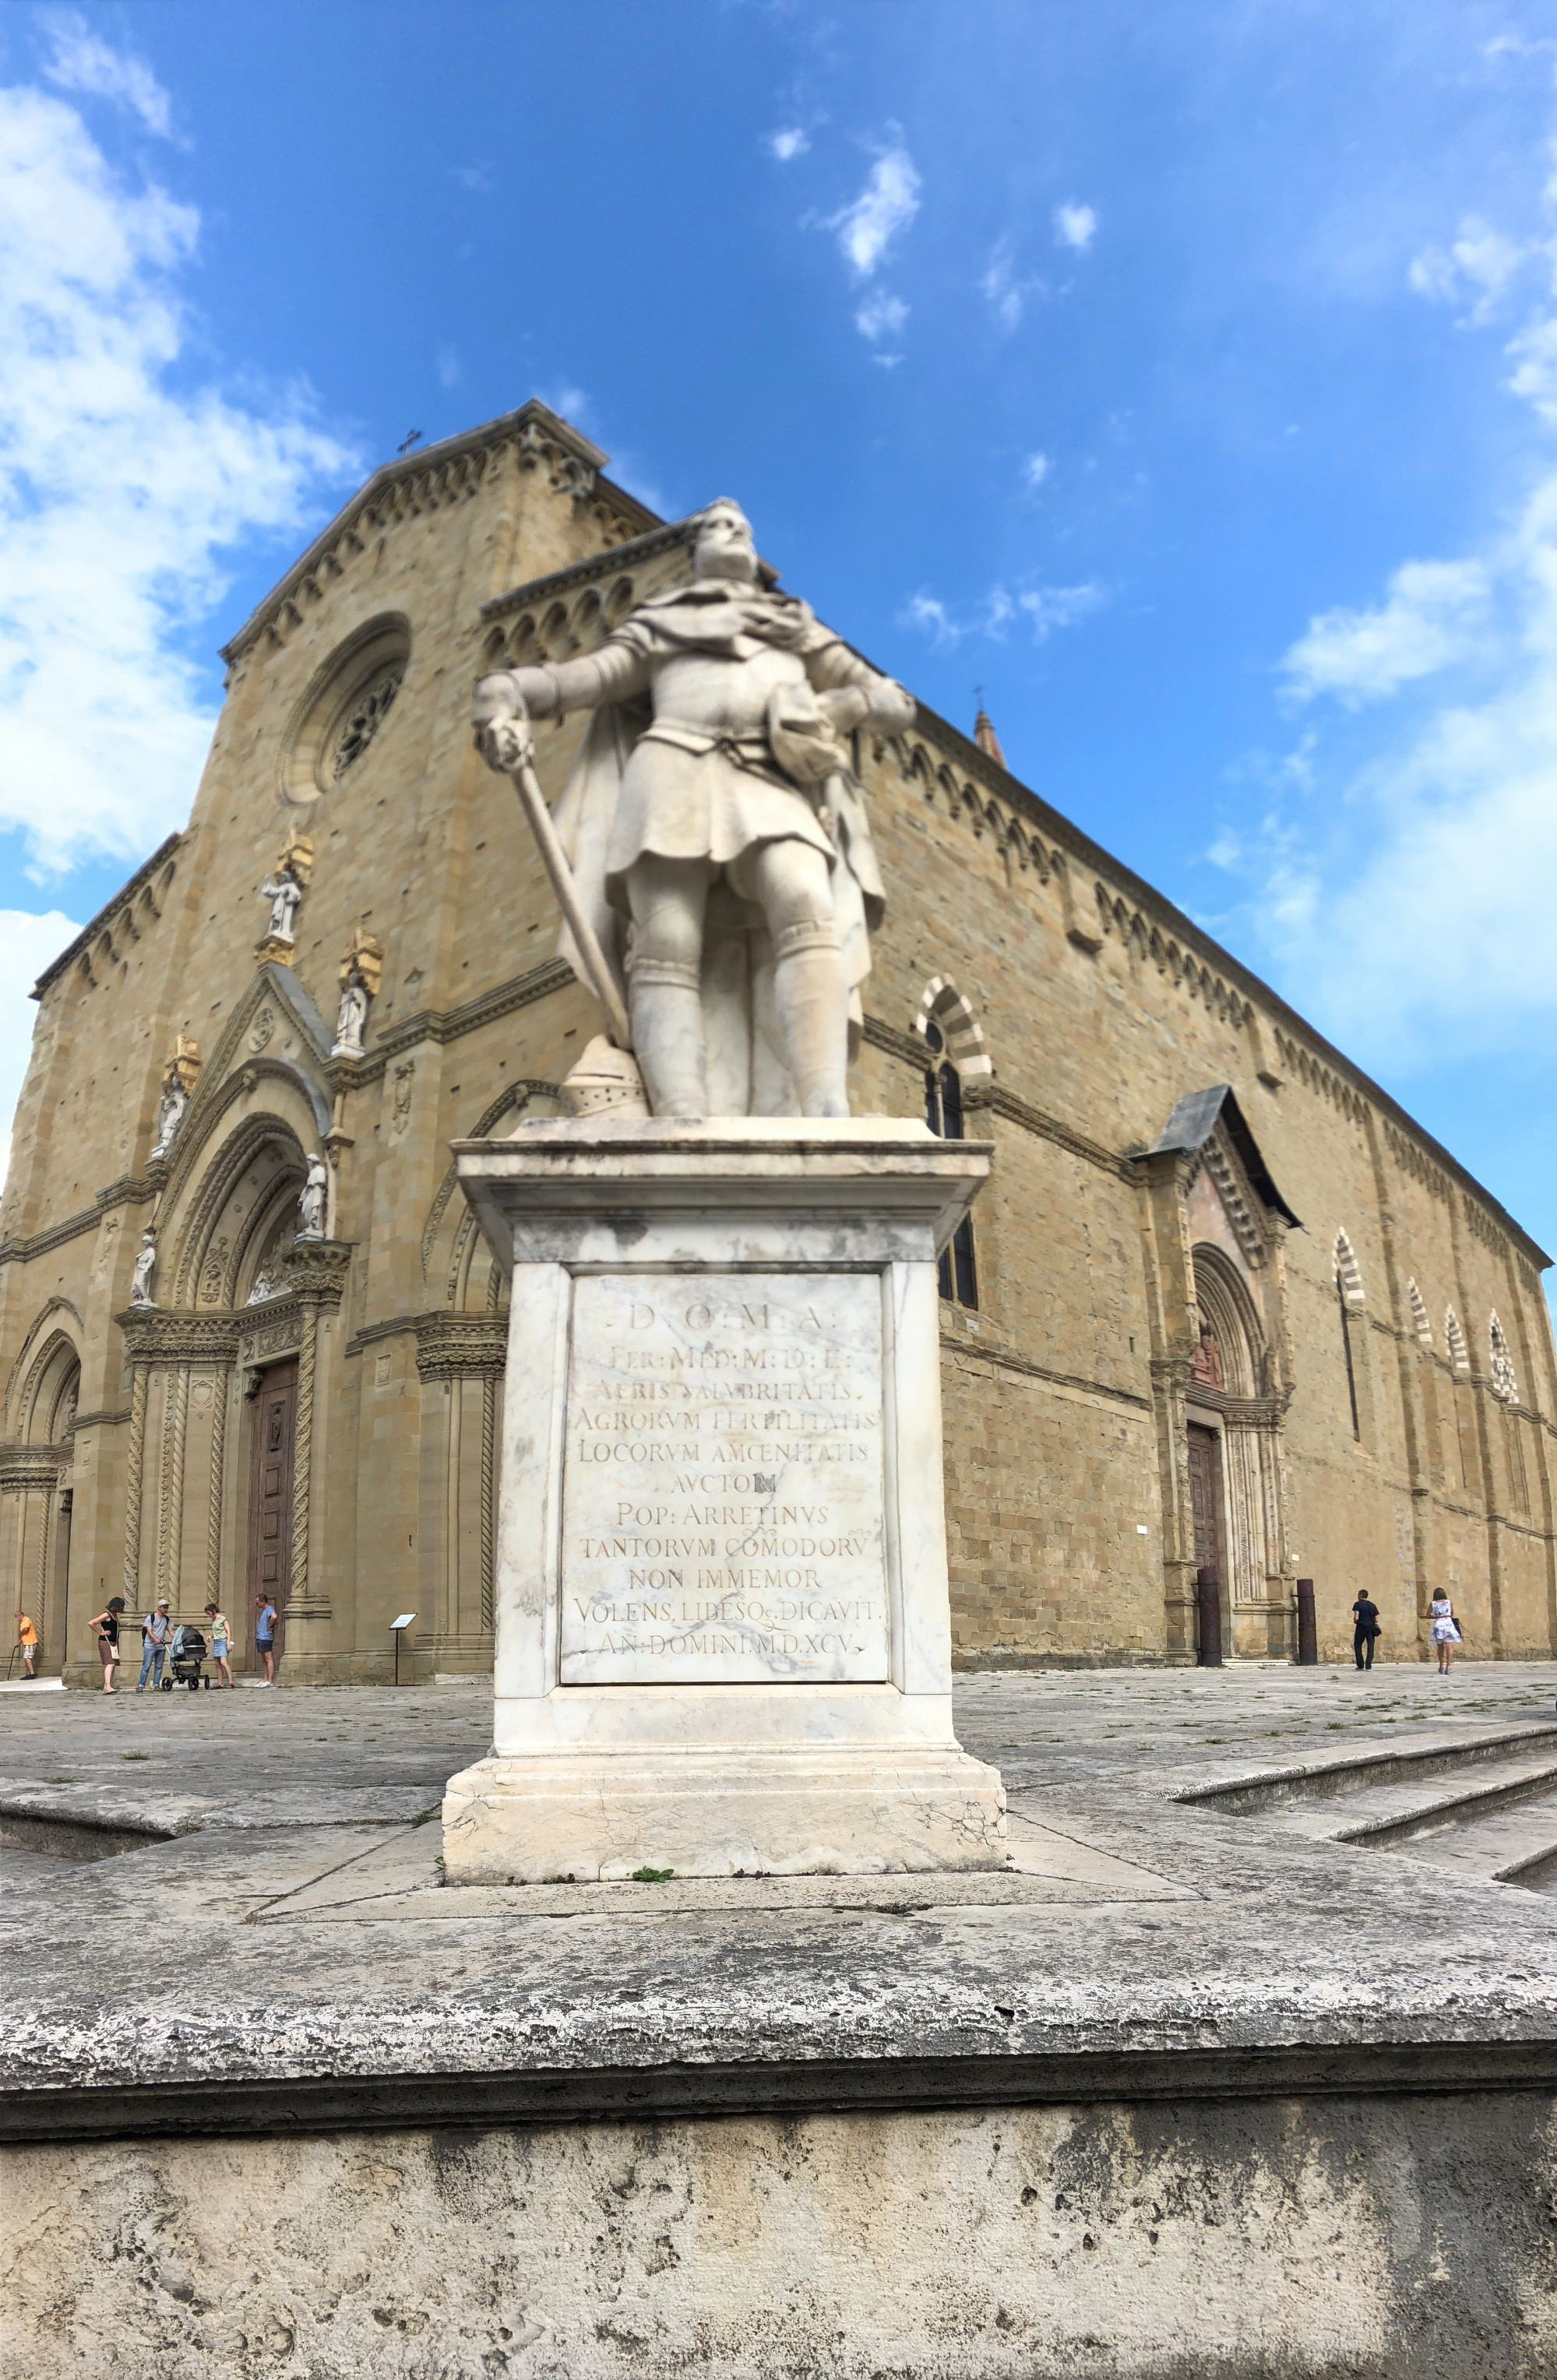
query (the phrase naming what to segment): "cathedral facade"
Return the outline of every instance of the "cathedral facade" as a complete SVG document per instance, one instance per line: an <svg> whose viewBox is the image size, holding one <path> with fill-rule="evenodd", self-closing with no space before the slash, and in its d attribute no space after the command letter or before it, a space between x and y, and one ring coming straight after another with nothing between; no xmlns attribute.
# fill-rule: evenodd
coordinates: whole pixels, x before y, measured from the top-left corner
<svg viewBox="0 0 1557 2380"><path fill-rule="evenodd" d="M402 1676L490 1669L506 1286L457 1191L450 1144L549 1112L600 1016L556 952L556 907L511 789L471 747L470 687L483 670L588 654L633 607L688 577L690 523L663 524L603 476L605 455L539 403L376 472L225 648L229 687L192 814L45 973L0 1221L0 1578L41 1629L44 1670L96 1677L90 1621L111 1596L195 1621L212 1601L231 1614L249 1667L258 1603L278 1602L283 1682L387 1679L403 1613ZM1257 978L1008 772L987 720L970 740L923 707L903 735L857 736L854 756L887 887L852 1096L857 1111L926 1116L937 1131L993 1144L993 1179L942 1264L942 1358L954 1637L964 1662L1192 1662L1219 1633L1230 1658L1295 1656L1300 1580L1311 1580L1320 1655L1350 1658L1351 1601L1366 1587L1381 1609L1383 1658L1423 1658L1430 1595L1452 1594L1472 1658L1557 1653L1556 1371L1539 1247L1454 1159ZM537 767L554 798L582 733L578 720L537 730Z"/></svg>

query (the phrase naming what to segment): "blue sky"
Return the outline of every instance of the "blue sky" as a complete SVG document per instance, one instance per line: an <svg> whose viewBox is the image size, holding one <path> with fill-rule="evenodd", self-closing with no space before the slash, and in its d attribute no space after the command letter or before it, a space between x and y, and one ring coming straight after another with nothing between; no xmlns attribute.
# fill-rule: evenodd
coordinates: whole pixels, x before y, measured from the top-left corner
<svg viewBox="0 0 1557 2380"><path fill-rule="evenodd" d="M832 7L694 0L402 6L395 0L147 0L149 5L0 11L0 1102L18 1083L35 970L188 810L221 689L215 647L351 487L416 427L431 441L541 394L614 454L614 475L669 514L733 492L792 585L872 655L965 726L980 685L1015 771L1256 967L1414 1111L1549 1246L1557 1247L1551 1119L1557 1082L1557 50L1550 10L1467 0L852 0Z"/></svg>

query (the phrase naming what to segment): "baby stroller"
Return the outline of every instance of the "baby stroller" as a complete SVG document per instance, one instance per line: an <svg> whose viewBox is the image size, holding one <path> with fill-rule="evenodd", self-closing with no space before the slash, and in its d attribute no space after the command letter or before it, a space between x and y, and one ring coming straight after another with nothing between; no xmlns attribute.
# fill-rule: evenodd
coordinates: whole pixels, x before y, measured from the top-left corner
<svg viewBox="0 0 1557 2380"><path fill-rule="evenodd" d="M203 1685L209 1691L210 1680L202 1675L202 1664L207 1649L203 1633L191 1625L176 1629L170 1651L167 1672L163 1681L163 1691L172 1692L176 1683L185 1684L192 1694Z"/></svg>

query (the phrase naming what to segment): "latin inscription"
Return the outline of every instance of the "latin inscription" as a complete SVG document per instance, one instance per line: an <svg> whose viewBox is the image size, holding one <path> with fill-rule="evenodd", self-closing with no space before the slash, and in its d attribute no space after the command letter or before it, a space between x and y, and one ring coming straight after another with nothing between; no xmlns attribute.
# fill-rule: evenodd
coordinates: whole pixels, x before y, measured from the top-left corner
<svg viewBox="0 0 1557 2380"><path fill-rule="evenodd" d="M784 1275L585 1277L575 1283L563 1506L563 1683L883 1681L889 1672L883 1521L881 1291L875 1275Z"/></svg>

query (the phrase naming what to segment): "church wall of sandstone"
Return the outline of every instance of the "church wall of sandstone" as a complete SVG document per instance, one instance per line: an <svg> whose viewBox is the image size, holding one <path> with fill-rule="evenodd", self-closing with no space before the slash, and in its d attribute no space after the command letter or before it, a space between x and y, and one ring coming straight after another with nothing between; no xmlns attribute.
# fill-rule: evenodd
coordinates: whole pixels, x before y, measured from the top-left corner
<svg viewBox="0 0 1557 2380"><path fill-rule="evenodd" d="M1292 1390L1283 1432L1289 1568L1317 1580L1324 1645L1343 1649L1352 1596L1368 1583L1384 1609L1386 1654L1416 1651L1422 1594L1441 1578L1463 1603L1471 1651L1546 1650L1553 1639L1548 1426L1509 1417L1489 1391L1486 1326L1494 1305L1508 1329L1523 1405L1550 1415L1557 1402L1549 1326L1537 1276L1493 1217L1271 1004L1250 1023L1251 993L1118 869L1099 909L1096 860L1065 824L928 720L908 745L863 756L891 907L867 995L873 1024L857 1102L885 1112L918 1112L923 1092L911 1026L930 978L949 977L978 1015L995 1070L992 1103L971 1083L967 1128L995 1140L996 1173L976 1213L979 1311L944 1310L947 1505L958 1655L1160 1659L1168 1646L1163 1563L1182 1557L1182 1486L1155 1419L1152 1356L1162 1342L1145 1197L1128 1153L1150 1147L1185 1091L1229 1081L1302 1229L1284 1243ZM73 1481L72 1621L122 1572L128 1382L116 1325L153 1187L144 1181L162 1061L177 1028L213 1058L252 990L262 883L291 823L314 838L314 869L298 926L296 978L329 1026L338 963L354 926L365 922L385 947L366 1067L331 1077L340 1131L335 1234L354 1246L345 1300L321 1347L330 1451L317 1575L342 1673L382 1673L395 1609L435 1614L452 1665L481 1661L480 1383L420 1375L413 1319L446 1305L462 1208L456 1192L432 1226L455 1137L566 1073L597 1020L578 988L548 978L555 911L509 790L469 749L468 691L491 641L481 602L597 549L600 521L503 451L471 494L387 512L376 534L289 598L284 631L240 650L196 808L154 914L112 930L114 954L56 978L44 996L0 1230L28 1251L0 1267L0 1371L7 1378L51 1296L78 1309L84 1358ZM287 726L326 660L368 620L408 619L412 657L396 703L365 759L316 805L289 812L278 795L278 759ZM202 1600L213 1412L190 1403L182 1422L183 1581ZM1336 1232L1355 1251L1366 1304L1351 1318L1361 1434L1353 1436L1334 1280ZM142 1468L149 1562L168 1463L162 1402L151 1394ZM30 1500L6 1497L0 1558L24 1584L36 1565ZM245 1477L236 1477L222 1520L223 1598L240 1594ZM578 739L576 724L538 733L541 781L559 790ZM541 995L483 1016L470 1003L532 974ZM488 1269L466 1245L456 1300L484 1310ZM1449 1363L1442 1319L1452 1304L1466 1333L1470 1369ZM1406 1279L1422 1290L1434 1345L1419 1343ZM41 1249L36 1235L75 1216L88 1227ZM266 1102L263 1075L228 1114Z"/></svg>

